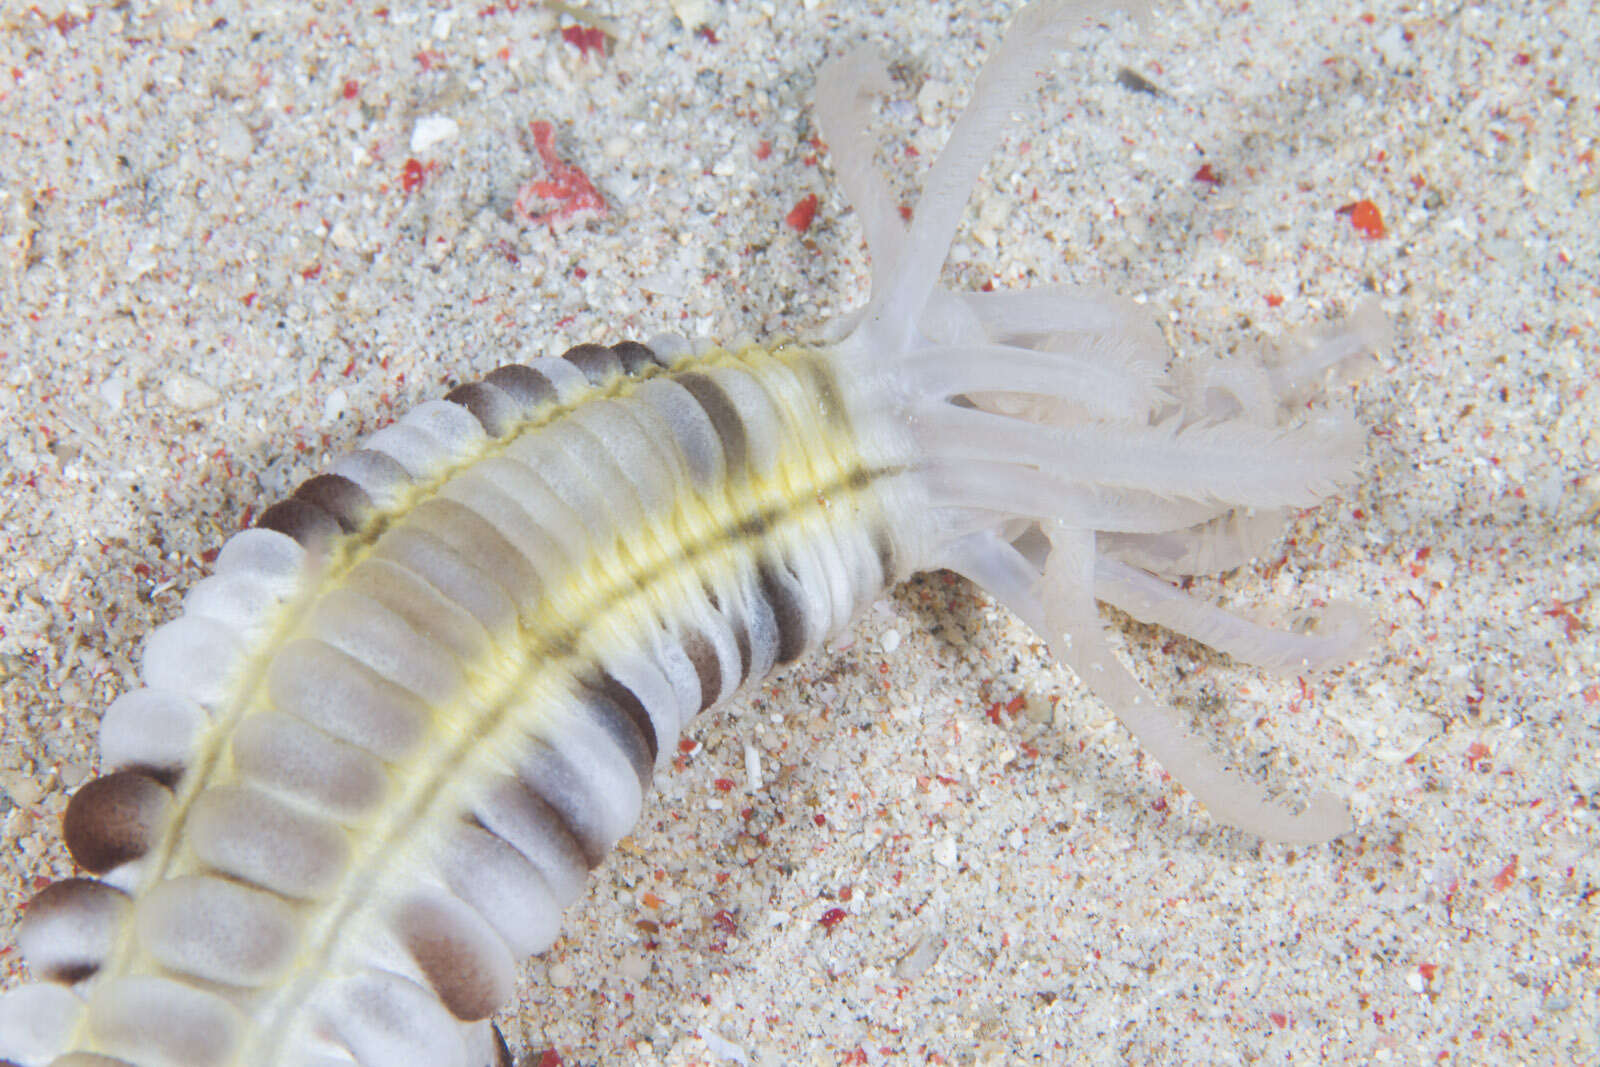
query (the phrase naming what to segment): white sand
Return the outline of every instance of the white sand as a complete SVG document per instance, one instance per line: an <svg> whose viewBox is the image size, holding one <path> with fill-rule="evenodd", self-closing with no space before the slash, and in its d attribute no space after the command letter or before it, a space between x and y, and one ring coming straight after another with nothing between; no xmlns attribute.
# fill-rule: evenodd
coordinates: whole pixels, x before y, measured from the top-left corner
<svg viewBox="0 0 1600 1067"><path fill-rule="evenodd" d="M1360 829L1333 846L1288 850L1216 829L1017 623L958 582L932 575L887 597L842 650L809 663L696 731L699 742L528 981L506 1030L525 1053L555 1047L565 1063L749 1063L1274 1062L1597 1062L1600 762L1597 572L1596 45L1590 4L1190 1L1138 28L1087 33L994 167L946 279L959 284L1102 283L1169 310L1170 335L1188 352L1286 335L1378 292L1402 339L1354 394L1374 432L1370 478L1299 521L1273 559L1197 588L1241 607L1289 611L1326 599L1364 600L1376 614L1377 649L1358 665L1299 685L1235 666L1189 643L1117 620L1138 669L1207 736L1277 790L1326 785L1351 798ZM225 534L384 418L519 356L670 330L721 337L810 332L863 297L860 233L811 143L813 75L829 51L867 37L893 59L902 98L879 111L884 158L909 198L1013 4L881 4L607 0L616 49L584 59L541 9L324 3L315 14L178 0L148 18L96 3L91 20L0 14L0 569L5 930L40 877L69 871L53 830L69 789L89 774L98 712L132 677L141 634L169 614ZM559 151L591 176L614 210L555 233L512 219L516 191L541 172L526 130L536 118L555 123ZM1368 198L1388 235L1367 239L1337 208ZM1051 727L985 710L1020 695ZM821 209L803 237L784 218L812 192ZM1115 83L1125 65L1161 89L1156 97ZM402 191L407 159L421 163L421 186Z"/></svg>

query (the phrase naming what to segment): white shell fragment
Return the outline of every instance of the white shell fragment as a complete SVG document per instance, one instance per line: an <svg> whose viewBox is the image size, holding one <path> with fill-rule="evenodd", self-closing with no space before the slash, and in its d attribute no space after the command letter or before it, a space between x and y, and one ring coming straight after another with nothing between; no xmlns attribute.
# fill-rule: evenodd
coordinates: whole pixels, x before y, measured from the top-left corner
<svg viewBox="0 0 1600 1067"><path fill-rule="evenodd" d="M410 141L410 151L419 153L424 152L437 145L454 139L459 133L459 125L451 118L439 116L427 116L418 120L413 129Z"/></svg>

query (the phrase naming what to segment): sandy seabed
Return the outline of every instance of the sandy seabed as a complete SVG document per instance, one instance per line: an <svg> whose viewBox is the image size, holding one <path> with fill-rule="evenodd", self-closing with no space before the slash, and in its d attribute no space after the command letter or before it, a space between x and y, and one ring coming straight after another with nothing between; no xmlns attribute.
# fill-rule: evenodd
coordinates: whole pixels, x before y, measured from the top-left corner
<svg viewBox="0 0 1600 1067"><path fill-rule="evenodd" d="M1203 734L1273 788L1295 796L1321 785L1349 798L1359 829L1321 848L1272 847L1215 826L1021 625L962 582L931 574L887 595L842 643L698 725L636 832L601 872L502 1024L526 1063L700 1064L1421 1062L1599 1063L1600 675L1597 671L1600 362L1597 358L1597 42L1590 3L1187 2L1136 26L1115 18L1065 55L987 173L944 278L952 285L1102 284L1149 303L1181 354L1285 338L1377 294L1399 337L1350 395L1374 434L1366 479L1295 522L1269 559L1194 588L1243 611L1286 614L1323 601L1359 600L1374 613L1375 649L1351 667L1311 679L1273 679L1164 633L1109 616L1137 670ZM849 41L870 40L890 58L897 85L874 119L883 163L908 202L1015 4L609 0L581 19L529 3L409 4L41 3L0 13L0 625L4 936L41 878L70 871L54 829L69 790L92 773L99 711L133 680L142 634L170 615L224 537L360 436L411 405L514 359L666 331L721 339L812 334L865 296L866 256L808 109L819 65ZM610 206L541 226L515 207L545 171L530 131L537 120ZM563 192L547 188L522 207L557 212Z"/></svg>

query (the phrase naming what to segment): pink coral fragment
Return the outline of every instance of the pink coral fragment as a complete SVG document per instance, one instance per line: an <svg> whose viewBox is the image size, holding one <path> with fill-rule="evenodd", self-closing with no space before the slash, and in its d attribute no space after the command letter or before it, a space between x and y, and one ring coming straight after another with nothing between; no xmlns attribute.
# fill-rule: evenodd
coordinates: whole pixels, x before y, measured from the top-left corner
<svg viewBox="0 0 1600 1067"><path fill-rule="evenodd" d="M592 211L601 216L607 215L609 208L603 197L582 170L560 158L553 147L554 128L549 121L535 120L530 125L535 146L548 177L530 181L520 189L513 206L513 213L520 221L549 225L553 230L556 222L584 211ZM547 212L537 214L532 210L537 201L558 200L560 205Z"/></svg>

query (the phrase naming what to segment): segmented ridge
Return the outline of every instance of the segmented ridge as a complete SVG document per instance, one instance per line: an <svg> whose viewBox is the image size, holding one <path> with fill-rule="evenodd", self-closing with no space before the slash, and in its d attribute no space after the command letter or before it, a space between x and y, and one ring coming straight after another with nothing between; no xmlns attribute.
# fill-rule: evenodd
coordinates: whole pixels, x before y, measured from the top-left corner
<svg viewBox="0 0 1600 1067"><path fill-rule="evenodd" d="M87 1028L96 1047L140 1063L225 1064L248 1029L239 1005L250 995L261 1049L341 1048L364 1064L386 1063L401 1046L441 1064L478 1062L490 1013L510 995L517 959L548 948L585 875L635 823L654 766L668 757L689 717L817 645L886 581L888 535L854 501L873 477L807 442L817 404L802 383L816 359L714 355L667 374L642 345L581 346L560 359L501 369L380 431L223 547L215 576L196 585L180 618L153 634L144 658L147 688L122 696L107 712L102 746L110 774L85 786L68 806L68 849L106 884L86 880L30 907L28 956L39 976L80 983L120 951L117 977L88 987ZM404 892L384 891L387 933L376 942L346 934L393 849L424 856ZM309 1031L289 1021L321 975L335 976ZM441 831L424 819L444 791L465 814ZM146 862L158 862L159 881L130 902ZM327 592L299 607L314 572ZM473 790L453 781L476 766ZM131 911L132 939L116 940Z"/></svg>

